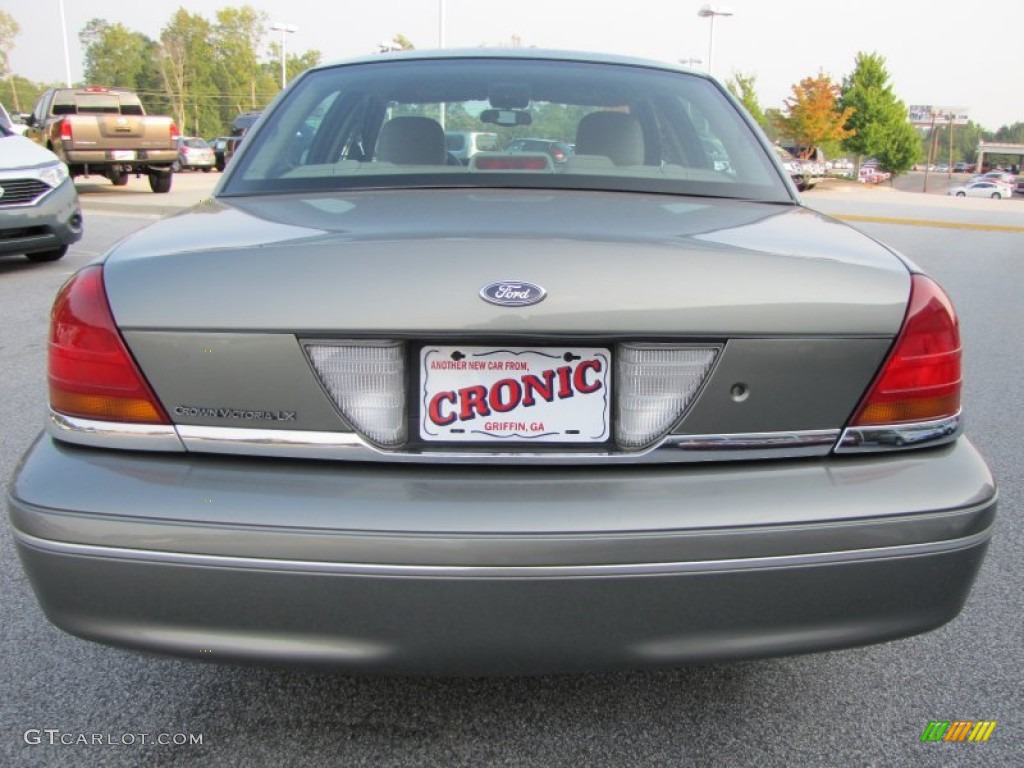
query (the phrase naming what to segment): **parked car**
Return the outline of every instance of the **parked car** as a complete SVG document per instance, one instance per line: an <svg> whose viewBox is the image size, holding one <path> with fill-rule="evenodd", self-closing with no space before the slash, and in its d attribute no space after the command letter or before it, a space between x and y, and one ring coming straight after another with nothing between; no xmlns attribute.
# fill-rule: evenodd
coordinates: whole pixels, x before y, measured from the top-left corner
<svg viewBox="0 0 1024 768"><path fill-rule="evenodd" d="M556 164L564 163L574 152L574 146L569 142L548 139L526 138L520 138L512 141L506 146L506 151L516 153L540 152L548 154Z"/></svg>
<svg viewBox="0 0 1024 768"><path fill-rule="evenodd" d="M988 172L980 175L976 175L971 178L968 183L985 182L992 182L1000 184L1004 184L1012 187L1016 185L1017 181L1017 177L1013 174L1009 172L996 170Z"/></svg>
<svg viewBox="0 0 1024 768"><path fill-rule="evenodd" d="M28 449L7 491L14 542L44 612L58 627L95 641L197 659L318 665L366 673L490 674L665 666L859 646L925 632L953 619L965 604L994 528L997 489L983 459L961 431L961 339L952 303L934 280L874 238L803 206L769 144L720 83L707 75L658 62L613 56L484 49L397 53L314 67L295 78L246 138L209 201L131 235L64 284L51 315L47 430ZM541 135L572 135L576 150L563 164L542 153L484 152L450 165L439 115L446 112L506 144L528 123ZM731 167L719 170L704 138L720 141Z"/></svg>
<svg viewBox="0 0 1024 768"><path fill-rule="evenodd" d="M201 170L209 173L216 165L216 160L214 150L204 139L196 137L183 137L178 139L178 158L174 166L174 171L191 170Z"/></svg>
<svg viewBox="0 0 1024 768"><path fill-rule="evenodd" d="M469 159L480 152L488 152L498 150L497 134L490 132L464 131L450 131L445 133L445 140L447 151L452 158L462 164L468 164Z"/></svg>
<svg viewBox="0 0 1024 768"><path fill-rule="evenodd" d="M51 152L0 124L0 255L22 254L32 262L54 261L63 257L69 246L80 239L83 233L83 220L76 190L66 166Z"/></svg>
<svg viewBox="0 0 1024 768"><path fill-rule="evenodd" d="M958 197L981 197L997 199L1006 198L1011 198L1013 194L1014 188L1008 184L992 181L978 181L955 187L949 189L947 194Z"/></svg>
<svg viewBox="0 0 1024 768"><path fill-rule="evenodd" d="M971 173L973 166L965 162L959 162L954 165L953 169L954 173Z"/></svg>
<svg viewBox="0 0 1024 768"><path fill-rule="evenodd" d="M23 135L27 129L26 125L13 117L9 113L2 103L0 103L0 126L6 127L12 132L19 135Z"/></svg>

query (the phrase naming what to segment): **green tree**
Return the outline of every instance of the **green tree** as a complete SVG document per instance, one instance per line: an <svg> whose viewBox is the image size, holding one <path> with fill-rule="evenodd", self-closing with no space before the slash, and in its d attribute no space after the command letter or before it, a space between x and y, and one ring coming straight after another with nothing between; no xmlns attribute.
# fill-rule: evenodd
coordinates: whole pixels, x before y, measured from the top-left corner
<svg viewBox="0 0 1024 768"><path fill-rule="evenodd" d="M229 123L238 113L262 108L280 89L280 70L260 65L260 54L267 31L268 18L266 14L249 6L237 8L225 8L217 11L214 38L217 57L215 72L218 93L222 99L220 104L223 123Z"/></svg>
<svg viewBox="0 0 1024 768"><path fill-rule="evenodd" d="M112 24L103 19L95 18L88 22L78 35L84 51L84 80L90 84L118 87L140 91L147 85L145 75L148 62L147 55L151 54L153 41L141 34L130 30L120 23Z"/></svg>
<svg viewBox="0 0 1024 768"><path fill-rule="evenodd" d="M212 24L202 16L190 14L180 7L161 32L160 63L164 86L170 98L172 112L183 132L201 135L209 129L220 126L221 119L216 101L216 85L214 77L215 62Z"/></svg>
<svg viewBox="0 0 1024 768"><path fill-rule="evenodd" d="M767 132L770 127L770 122L760 104L756 91L756 75L746 75L736 71L726 84L728 89L742 104L758 124Z"/></svg>
<svg viewBox="0 0 1024 768"><path fill-rule="evenodd" d="M906 107L896 97L890 84L884 57L876 53L869 54L861 52L856 55L855 71L844 79L839 98L839 108L843 110L853 109L844 126L851 133L842 143L843 149L856 157L857 169L863 156L877 155L884 151L886 143L894 133L896 123L905 122L907 113Z"/></svg>
<svg viewBox="0 0 1024 768"><path fill-rule="evenodd" d="M10 74L9 61L10 52L15 47L14 40L20 32L20 27L16 20L6 12L0 9L0 77L6 77Z"/></svg>
<svg viewBox="0 0 1024 768"><path fill-rule="evenodd" d="M881 147L875 154L882 167L891 173L891 179L908 172L921 157L921 147L918 130L905 118L901 121L892 123L889 127L889 133L885 136Z"/></svg>
<svg viewBox="0 0 1024 768"><path fill-rule="evenodd" d="M817 147L852 137L853 131L844 126L852 118L854 110L852 106L840 110L836 107L840 88L832 82L830 76L820 73L815 77L807 77L792 87L793 96L785 101L785 111L777 117L779 133L801 147L803 159L807 159Z"/></svg>

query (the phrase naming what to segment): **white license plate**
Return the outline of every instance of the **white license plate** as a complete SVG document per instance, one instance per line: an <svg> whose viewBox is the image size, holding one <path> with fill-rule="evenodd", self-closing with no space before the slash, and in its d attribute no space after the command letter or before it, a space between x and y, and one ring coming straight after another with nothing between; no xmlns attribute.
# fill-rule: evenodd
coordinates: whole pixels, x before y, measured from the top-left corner
<svg viewBox="0 0 1024 768"><path fill-rule="evenodd" d="M136 155L135 151L127 150L115 150L111 152L111 158L114 160L127 161L136 159Z"/></svg>
<svg viewBox="0 0 1024 768"><path fill-rule="evenodd" d="M611 354L607 348L536 347L424 347L421 353L420 380L420 438L426 441L479 442L594 443L608 441L611 406Z"/></svg>

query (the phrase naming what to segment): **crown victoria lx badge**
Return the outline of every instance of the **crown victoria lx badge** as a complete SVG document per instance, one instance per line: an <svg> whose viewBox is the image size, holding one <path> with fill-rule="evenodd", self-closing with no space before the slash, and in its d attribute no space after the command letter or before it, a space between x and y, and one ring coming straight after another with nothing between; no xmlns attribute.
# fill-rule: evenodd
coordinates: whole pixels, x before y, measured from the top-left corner
<svg viewBox="0 0 1024 768"><path fill-rule="evenodd" d="M546 297L546 290L540 286L526 281L505 280L489 284L482 288L480 292L481 298L488 302L496 305L513 307L522 306L527 306L539 303Z"/></svg>

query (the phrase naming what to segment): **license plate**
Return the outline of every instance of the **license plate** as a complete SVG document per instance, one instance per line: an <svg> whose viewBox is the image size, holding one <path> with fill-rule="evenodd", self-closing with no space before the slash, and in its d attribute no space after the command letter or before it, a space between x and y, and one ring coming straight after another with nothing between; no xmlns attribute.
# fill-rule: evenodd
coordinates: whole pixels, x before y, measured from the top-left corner
<svg viewBox="0 0 1024 768"><path fill-rule="evenodd" d="M127 161L136 159L136 155L135 151L127 150L115 150L111 152L111 158L114 160Z"/></svg>
<svg viewBox="0 0 1024 768"><path fill-rule="evenodd" d="M579 348L467 347L444 346L422 348L420 359L420 438L426 441L475 442L596 443L608 440L611 405L611 353L604 348Z"/></svg>

